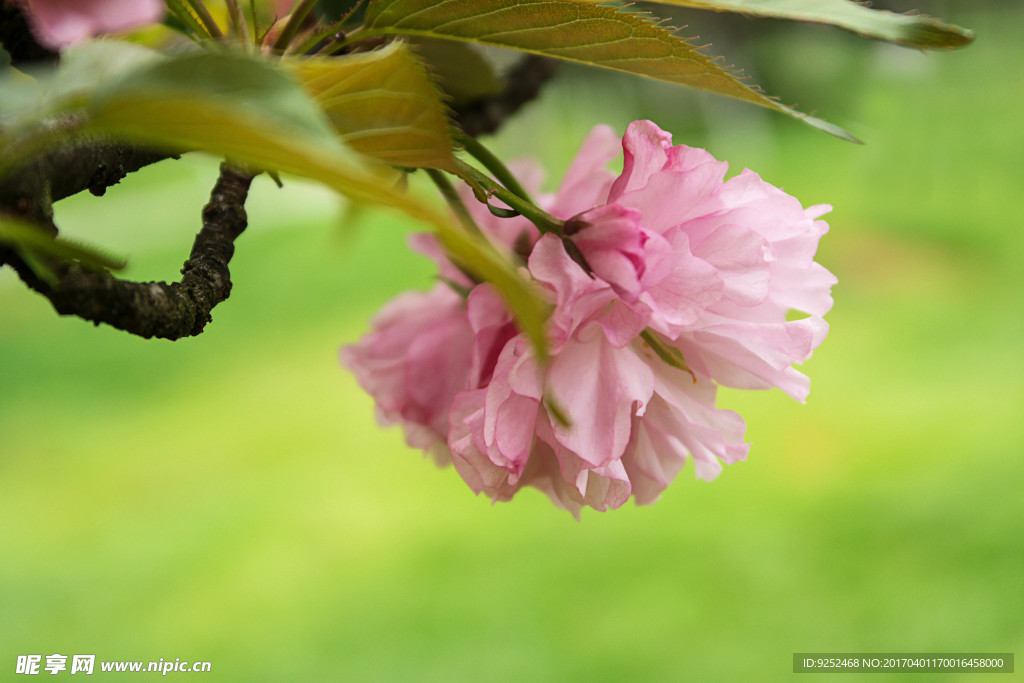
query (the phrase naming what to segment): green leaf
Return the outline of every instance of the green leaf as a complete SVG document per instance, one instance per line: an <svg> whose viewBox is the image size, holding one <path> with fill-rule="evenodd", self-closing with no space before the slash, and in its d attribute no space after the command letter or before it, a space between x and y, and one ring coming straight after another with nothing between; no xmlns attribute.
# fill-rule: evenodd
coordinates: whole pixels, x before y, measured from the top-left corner
<svg viewBox="0 0 1024 683"><path fill-rule="evenodd" d="M697 382L695 375L687 365L681 351L677 348L668 344L655 332L649 329L645 329L640 336L644 341L658 356L662 361L671 366L684 371L689 374L695 383Z"/></svg>
<svg viewBox="0 0 1024 683"><path fill-rule="evenodd" d="M454 168L453 144L447 113L439 91L423 65L404 43L395 42L379 50L340 57L287 59L284 63L306 87L347 145L359 152L396 166L431 168L450 170Z"/></svg>
<svg viewBox="0 0 1024 683"><path fill-rule="evenodd" d="M147 63L160 58L159 53L141 46L118 41L92 41L68 48L62 53L59 68L27 66L24 71L12 69L0 73L0 121L4 133L13 134L17 129L37 127L43 118L63 113L80 106L81 99L101 86Z"/></svg>
<svg viewBox="0 0 1024 683"><path fill-rule="evenodd" d="M426 61L437 78L441 89L452 99L452 103L457 106L500 93L503 89L503 83L485 57L475 48L469 44L442 40L417 39L413 41L414 50Z"/></svg>
<svg viewBox="0 0 1024 683"><path fill-rule="evenodd" d="M263 61L239 55L199 54L169 60L138 72L111 87L88 108L89 120L85 130L112 134L129 140L209 151L240 161L318 180L357 201L396 207L414 218L432 225L451 254L480 278L492 282L506 300L524 330L529 333L542 358L546 352L543 328L548 310L522 277L482 238L474 238L453 224L448 215L434 206L396 188L400 173L350 149L339 140L303 87L280 70Z"/></svg>
<svg viewBox="0 0 1024 683"><path fill-rule="evenodd" d="M176 150L203 150L263 169L274 169L320 180L353 199L405 208L413 202L395 188L399 173L348 148L338 139L320 110L300 84L270 63L243 55L198 53L165 60L137 71L96 93L85 108L86 120L82 131L108 134L134 142L164 146Z"/></svg>
<svg viewBox="0 0 1024 683"><path fill-rule="evenodd" d="M0 81L3 96L0 100L0 113L8 122L18 118L29 118L33 120L75 106L77 98L146 64L160 59L160 53L145 47L120 41L91 41L65 49L61 55L59 67L29 70L26 74L13 74Z"/></svg>
<svg viewBox="0 0 1024 683"><path fill-rule="evenodd" d="M847 131L825 121L798 112L746 84L671 30L647 16L585 1L559 0L393 0L370 0L363 30L348 35L351 42L382 35L403 35L454 40L504 47L688 86L734 97L795 116L820 129L847 140L856 141Z"/></svg>
<svg viewBox="0 0 1024 683"><path fill-rule="evenodd" d="M32 223L7 216L0 216L0 243L14 249L41 279L52 285L56 284L57 276L40 255L67 261L76 261L89 268L96 270L122 270L126 264L124 259L110 255L91 247L48 234Z"/></svg>
<svg viewBox="0 0 1024 683"><path fill-rule="evenodd" d="M101 86L145 65L161 59L159 53L144 47L119 41L93 41L67 49L62 53L59 68L48 67L23 72L11 69L0 75L0 137L0 178L8 170L18 166L45 146L55 144L77 132L81 119L72 115L80 110L85 100Z"/></svg>
<svg viewBox="0 0 1024 683"><path fill-rule="evenodd" d="M242 54L200 53L159 60L139 67L103 86L77 92L61 112L76 135L101 135L134 143L161 146L174 150L206 151L263 169L273 169L317 180L356 201L393 207L433 227L451 254L480 278L494 283L544 358L546 351L543 328L548 308L515 269L482 238L468 235L440 208L398 188L402 173L345 145L302 85L272 63ZM35 130L20 130L19 147L37 152L56 141L46 121L37 121ZM7 147L0 166L7 162Z"/></svg>
<svg viewBox="0 0 1024 683"><path fill-rule="evenodd" d="M869 8L869 3L862 4L848 0L655 0L660 4L719 11L738 12L754 16L786 19L834 25L867 37L919 48L954 48L963 46L973 41L974 35L970 30L916 13L901 14Z"/></svg>
<svg viewBox="0 0 1024 683"><path fill-rule="evenodd" d="M494 285L514 313L518 324L531 341L539 359L543 362L548 359L548 346L545 331L545 324L551 312L551 306L544 302L536 290L511 268L507 260L501 256L488 244L480 244L485 238L474 238L462 230L451 230L439 233L439 239L445 248L459 266L467 269L480 280L485 280Z"/></svg>

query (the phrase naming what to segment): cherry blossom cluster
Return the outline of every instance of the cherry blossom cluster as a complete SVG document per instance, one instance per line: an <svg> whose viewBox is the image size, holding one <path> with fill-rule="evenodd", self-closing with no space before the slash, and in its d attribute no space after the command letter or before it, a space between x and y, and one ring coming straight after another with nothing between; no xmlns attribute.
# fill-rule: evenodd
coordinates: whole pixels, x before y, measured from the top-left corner
<svg viewBox="0 0 1024 683"><path fill-rule="evenodd" d="M803 402L810 382L792 366L807 359L826 335L834 276L813 260L819 240L829 227L818 218L831 208L824 205L809 207L747 170L725 181L727 166L703 150L672 144L670 135L648 120L631 123L621 143L624 170L616 176L606 165L619 154L620 143L609 127L598 127L589 135L555 195L539 197L540 206L564 221L564 234L542 233L524 217L496 218L480 203L466 202L489 239L524 259L523 274L535 282L553 306L547 330L551 358L542 363L491 284L477 284L446 259L431 237L417 235L414 246L438 261L441 277L432 291L400 294L375 317L370 334L342 351L342 359L376 401L381 423L402 425L409 445L431 451L440 464L451 463L470 487L497 500L509 500L525 485L543 490L558 505L578 514L583 505L606 511L633 497L638 504L653 503L691 457L697 477L713 480L725 464L746 458L745 424L737 413L715 407L718 385L758 390L775 386ZM535 168L520 165L515 169L529 188L540 185ZM789 321L787 314L793 309L806 315Z"/></svg>

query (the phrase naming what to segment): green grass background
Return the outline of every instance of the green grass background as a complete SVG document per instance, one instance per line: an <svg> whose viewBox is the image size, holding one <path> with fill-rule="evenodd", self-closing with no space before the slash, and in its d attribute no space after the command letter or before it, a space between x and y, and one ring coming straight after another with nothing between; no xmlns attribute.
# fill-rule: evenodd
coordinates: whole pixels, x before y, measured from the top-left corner
<svg viewBox="0 0 1024 683"><path fill-rule="evenodd" d="M752 454L712 483L696 481L688 466L656 505L570 517L533 490L497 507L473 495L452 469L439 470L374 422L372 404L335 360L338 345L356 340L379 305L405 288L430 286L433 266L403 246L414 226L391 213L362 213L356 230L342 227L343 208L326 193L291 180L282 192L260 177L250 202L251 229L239 240L233 270L235 290L202 336L180 342L145 341L54 314L46 302L0 271L0 678L13 673L16 654L95 654L102 659L212 661L210 680L578 681L779 680L791 676L792 652L1024 652L1024 432L1022 155L1024 151L1024 52L1018 40L1024 12L1007 4L946 3L946 14L978 30L978 42L962 52L929 55L846 38L829 28L774 26L772 39L734 46L769 90L850 128L869 145L851 146L768 112L653 84L572 69L490 144L505 155L539 156L557 179L591 124L652 117L683 143L704 146L738 170L747 165L807 203L834 204L818 259L838 275L830 337L803 369L812 376L812 396L803 406L776 392L724 392L721 403L745 415ZM58 205L58 220L68 233L131 255L131 278L175 280L217 169L209 161L188 159L136 173L102 199L81 195ZM919 675L912 680L974 680L968 675Z"/></svg>

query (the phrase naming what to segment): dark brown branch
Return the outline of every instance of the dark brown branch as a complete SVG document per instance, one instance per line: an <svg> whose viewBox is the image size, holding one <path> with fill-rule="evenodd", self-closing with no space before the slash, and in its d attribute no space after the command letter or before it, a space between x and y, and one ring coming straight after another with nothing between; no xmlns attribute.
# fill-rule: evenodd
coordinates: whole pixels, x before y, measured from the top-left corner
<svg viewBox="0 0 1024 683"><path fill-rule="evenodd" d="M60 315L75 315L98 324L103 323L145 338L155 337L169 339L198 335L211 319L211 310L230 295L231 284L228 264L234 252L233 242L248 226L244 205L253 176L223 164L220 176L203 211L203 227L196 237L191 253L182 270L183 276L179 283L149 282L142 283L120 280L107 273L89 270L78 264L61 263L53 265L59 279L55 287L40 280L21 260L8 254L8 259L28 286L47 297Z"/></svg>
<svg viewBox="0 0 1024 683"><path fill-rule="evenodd" d="M86 190L98 195L127 175L148 165L177 155L143 149L124 144L93 140L66 143L41 155L30 162L0 178L0 206L45 225L52 217L52 203ZM475 137L495 131L522 106L537 97L542 87L555 73L556 61L536 56L528 56L507 73L505 89L497 95L467 104L457 110L456 119L465 132Z"/></svg>
<svg viewBox="0 0 1024 683"><path fill-rule="evenodd" d="M537 97L542 87L555 73L556 61L534 55L528 55L507 73L505 89L497 95L473 102L456 109L456 120L465 133L474 137L494 132L500 128L504 121L525 104Z"/></svg>
<svg viewBox="0 0 1024 683"><path fill-rule="evenodd" d="M151 164L177 155L149 150L118 143L91 141L79 141L62 145L42 154L0 178L0 207L24 207L19 213L38 222L46 223L52 216L52 203L85 190L100 195L127 175Z"/></svg>
<svg viewBox="0 0 1024 683"><path fill-rule="evenodd" d="M233 242L247 226L244 205L252 177L225 165L203 214L203 225L178 283L122 281L107 273L93 271L74 263L51 263L58 280L53 286L42 280L11 250L0 248L0 265L11 264L29 287L48 297L57 312L111 325L141 337L175 339L199 334L211 319L211 310L230 295L231 285L228 264L234 252ZM46 152L0 179L0 209L47 226L55 235L57 230L52 221L52 203L87 189L98 195L133 171L174 155L166 152L154 152L116 143L95 140L71 142ZM475 136L496 131L510 115L537 96L542 86L554 74L554 61L529 55L508 73L504 90L496 96L467 105L457 111L457 119L466 132Z"/></svg>
<svg viewBox="0 0 1024 683"><path fill-rule="evenodd" d="M49 204L87 189L98 195L129 173L173 155L134 148L130 146L93 140L67 143L38 157L0 178L0 206L41 223L47 223L52 212ZM0 0L0 43L10 55L12 66L22 66L56 62L60 55L38 44L20 7L15 2Z"/></svg>

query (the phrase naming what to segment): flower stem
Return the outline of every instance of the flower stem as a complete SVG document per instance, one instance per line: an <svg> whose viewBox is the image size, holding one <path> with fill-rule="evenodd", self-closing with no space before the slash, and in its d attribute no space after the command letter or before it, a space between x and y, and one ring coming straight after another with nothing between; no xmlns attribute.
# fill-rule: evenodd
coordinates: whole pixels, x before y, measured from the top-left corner
<svg viewBox="0 0 1024 683"><path fill-rule="evenodd" d="M186 0L206 30L209 34L211 38L216 39L223 38L223 34L216 22L210 14L202 0Z"/></svg>
<svg viewBox="0 0 1024 683"><path fill-rule="evenodd" d="M435 184L450 207L468 233L481 240L487 240L474 220L453 186L445 174L435 169L425 169L428 175ZM448 259L469 281L475 284L480 284L481 280L474 274L471 268L454 254L448 251ZM448 279L442 278L455 291L466 300L472 288L468 289ZM443 239L438 241L444 246Z"/></svg>
<svg viewBox="0 0 1024 683"><path fill-rule="evenodd" d="M360 34L366 32L365 26L360 26L343 35L333 39L317 52L318 54L325 55L332 55L347 47L347 46L360 39Z"/></svg>
<svg viewBox="0 0 1024 683"><path fill-rule="evenodd" d="M285 55L307 55L317 46L325 43L328 38L332 38L341 31L336 24L332 24L331 26L311 31L301 38L293 42L285 51Z"/></svg>
<svg viewBox="0 0 1024 683"><path fill-rule="evenodd" d="M245 36L248 32L248 26L244 14L239 5L237 0L226 0L231 30L235 37L239 40L244 42Z"/></svg>
<svg viewBox="0 0 1024 683"><path fill-rule="evenodd" d="M311 31L301 42L298 46L293 45L287 52L294 54L306 54L317 48L315 55L329 55L345 43L347 35L342 28L345 24L363 4L364 0L356 0L341 17ZM358 28L353 30L358 32Z"/></svg>
<svg viewBox="0 0 1024 683"><path fill-rule="evenodd" d="M477 169L461 161L456 160L459 175L470 185L478 199L483 203L487 203L487 199L492 196L499 199L531 222L543 233L553 233L560 236L564 236L564 222L546 212L531 201L524 199L512 191L501 185Z"/></svg>
<svg viewBox="0 0 1024 683"><path fill-rule="evenodd" d="M211 37L206 27L201 23L192 10L185 6L183 0L167 0L167 6L168 12L179 20L186 30L185 35L197 42L201 42L203 39Z"/></svg>
<svg viewBox="0 0 1024 683"><path fill-rule="evenodd" d="M522 199L535 205L536 203L530 194L502 161L476 139L468 135L459 135L456 141L464 146L466 151L484 165L494 176L499 182Z"/></svg>
<svg viewBox="0 0 1024 683"><path fill-rule="evenodd" d="M273 49L279 52L283 52L288 46L297 34L302 24L318 0L300 0L296 7L294 6L288 20L273 44Z"/></svg>
<svg viewBox="0 0 1024 683"><path fill-rule="evenodd" d="M425 169L430 178L438 188L443 197L468 232L482 236L482 233L455 189L445 174L435 169Z"/></svg>

